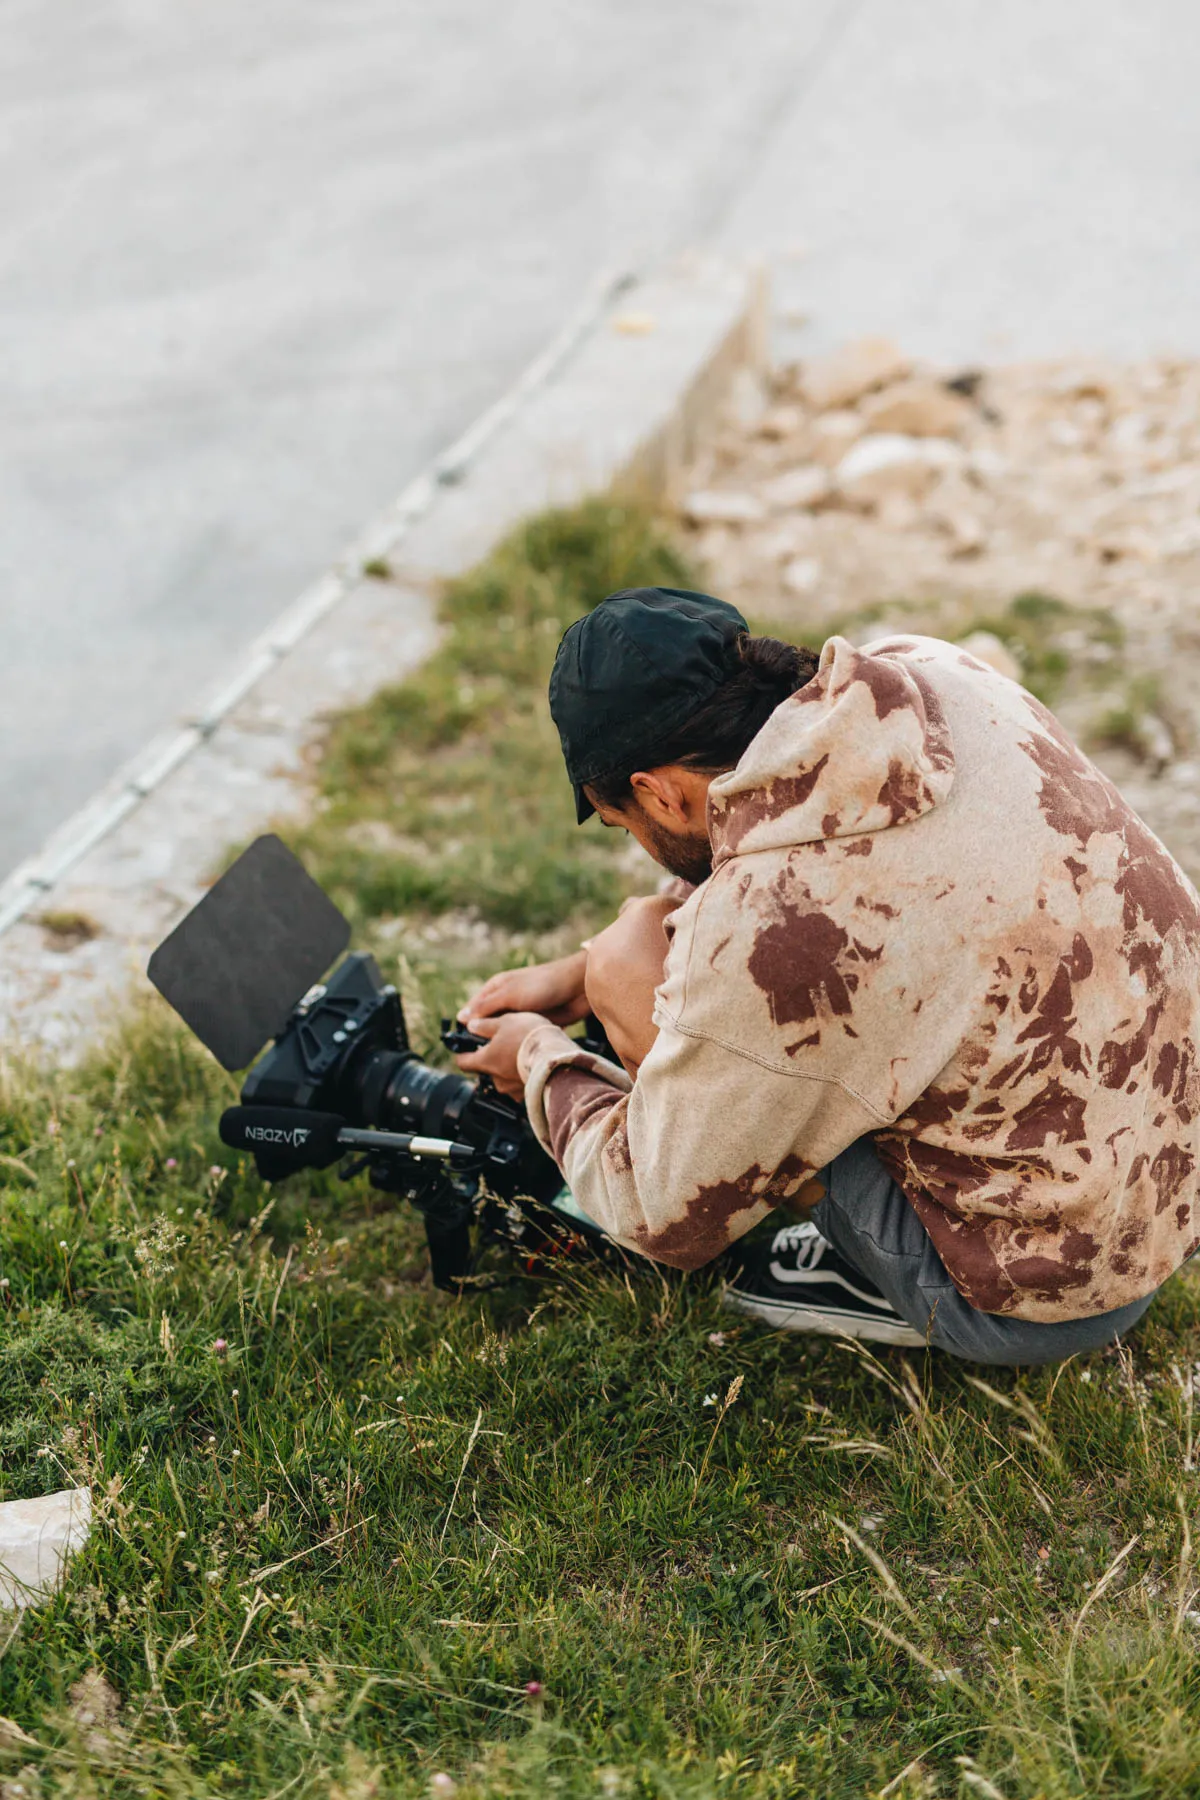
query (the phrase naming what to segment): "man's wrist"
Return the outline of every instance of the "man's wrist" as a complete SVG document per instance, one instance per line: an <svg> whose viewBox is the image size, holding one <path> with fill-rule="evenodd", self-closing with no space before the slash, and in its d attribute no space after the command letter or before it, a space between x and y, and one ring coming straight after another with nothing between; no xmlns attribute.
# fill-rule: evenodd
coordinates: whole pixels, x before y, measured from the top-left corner
<svg viewBox="0 0 1200 1800"><path fill-rule="evenodd" d="M573 1056L579 1048L560 1026L546 1021L527 1032L519 1047L517 1057L518 1074L523 1083L527 1083L534 1065L542 1057Z"/></svg>
<svg viewBox="0 0 1200 1800"><path fill-rule="evenodd" d="M562 960L571 969L572 998L581 998L585 991L587 964L587 947L589 940L585 940L577 951Z"/></svg>

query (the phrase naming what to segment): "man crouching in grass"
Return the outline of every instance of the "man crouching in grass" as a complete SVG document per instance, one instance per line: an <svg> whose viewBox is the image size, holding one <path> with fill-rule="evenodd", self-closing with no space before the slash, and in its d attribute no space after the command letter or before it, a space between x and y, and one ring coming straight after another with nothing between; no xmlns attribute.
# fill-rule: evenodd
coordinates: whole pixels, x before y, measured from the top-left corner
<svg viewBox="0 0 1200 1800"><path fill-rule="evenodd" d="M533 1126L585 1212L630 1250L690 1270L716 1257L783 1202L811 1215L733 1256L727 1303L776 1326L937 1347L963 1359L996 1364L1048 1363L1107 1343L1141 1318L1156 1291L1197 1247L1197 1160L1200 1153L1200 902L1172 858L1036 699L959 648L926 637L888 637L859 650L836 636L816 655L750 632L734 607L707 596L653 588L612 595L564 635L549 691L579 814L628 831L677 881L675 891L633 904L577 956L491 978L462 1012L490 1044L459 1062L525 1099ZM584 1054L562 1028L594 1010L624 1066Z"/></svg>

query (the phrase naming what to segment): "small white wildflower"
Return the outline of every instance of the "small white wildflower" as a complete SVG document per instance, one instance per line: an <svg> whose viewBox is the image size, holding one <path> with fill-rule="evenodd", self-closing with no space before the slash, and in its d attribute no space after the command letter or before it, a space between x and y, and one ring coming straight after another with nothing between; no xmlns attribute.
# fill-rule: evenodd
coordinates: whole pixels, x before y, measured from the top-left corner
<svg viewBox="0 0 1200 1800"><path fill-rule="evenodd" d="M235 1448L232 1452L232 1457L236 1458L240 1457L240 1449Z"/></svg>
<svg viewBox="0 0 1200 1800"><path fill-rule="evenodd" d="M219 1580L219 1571L215 1570L206 1572L205 1579L208 1583L213 1584Z"/></svg>
<svg viewBox="0 0 1200 1800"><path fill-rule="evenodd" d="M183 1540L187 1537L186 1530L180 1529L175 1533L177 1540Z"/></svg>
<svg viewBox="0 0 1200 1800"><path fill-rule="evenodd" d="M726 1334L722 1331L714 1331L708 1334L707 1342L712 1346L720 1348L725 1346L726 1342Z"/></svg>
<svg viewBox="0 0 1200 1800"><path fill-rule="evenodd" d="M231 1390L231 1397L235 1399L239 1397L239 1389L235 1388Z"/></svg>
<svg viewBox="0 0 1200 1800"><path fill-rule="evenodd" d="M1092 1370L1085 1369L1080 1372L1080 1380L1085 1383L1090 1383L1092 1379Z"/></svg>
<svg viewBox="0 0 1200 1800"><path fill-rule="evenodd" d="M68 1159L65 1166L69 1169L73 1169L76 1167L76 1163L75 1159Z"/></svg>
<svg viewBox="0 0 1200 1800"><path fill-rule="evenodd" d="M59 1240L59 1247L64 1250L68 1249L68 1244L66 1240Z"/></svg>
<svg viewBox="0 0 1200 1800"><path fill-rule="evenodd" d="M718 1396L715 1392L705 1395L703 1402L704 1407L714 1407L718 1402Z"/></svg>
<svg viewBox="0 0 1200 1800"><path fill-rule="evenodd" d="M2 1278L0 1281L0 1288L5 1290L9 1288L10 1282L8 1278Z"/></svg>

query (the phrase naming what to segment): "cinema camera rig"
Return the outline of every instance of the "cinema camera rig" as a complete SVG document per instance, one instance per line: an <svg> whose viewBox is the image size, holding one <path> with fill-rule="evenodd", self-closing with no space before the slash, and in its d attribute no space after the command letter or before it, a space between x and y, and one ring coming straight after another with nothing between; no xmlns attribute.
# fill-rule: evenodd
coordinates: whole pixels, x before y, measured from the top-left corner
<svg viewBox="0 0 1200 1800"><path fill-rule="evenodd" d="M349 941L349 923L278 838L265 835L249 847L151 957L148 973L154 984L226 1070L248 1069L238 1104L219 1121L222 1142L253 1155L260 1178L275 1182L304 1169L325 1169L349 1156L341 1180L366 1173L373 1187L409 1200L423 1215L434 1283L455 1291L474 1276L480 1255L488 1243L501 1243L531 1262L572 1252L614 1253L610 1239L576 1208L556 1166L537 1143L522 1106L499 1093L487 1077L478 1081L427 1065L410 1047L400 996L366 953L352 953L323 981L318 981ZM442 1044L458 1054L484 1041L443 1020ZM596 1026L587 1047L612 1055Z"/></svg>

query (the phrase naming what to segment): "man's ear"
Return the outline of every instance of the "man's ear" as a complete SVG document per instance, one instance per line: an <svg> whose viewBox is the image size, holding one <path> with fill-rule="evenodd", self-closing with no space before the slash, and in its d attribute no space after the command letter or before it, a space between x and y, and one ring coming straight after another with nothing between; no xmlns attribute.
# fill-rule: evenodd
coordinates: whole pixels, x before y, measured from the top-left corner
<svg viewBox="0 0 1200 1800"><path fill-rule="evenodd" d="M630 778L630 785L643 812L657 824L671 828L679 828L687 824L687 804L682 786L676 778L677 770L668 766L652 770L633 773Z"/></svg>
<svg viewBox="0 0 1200 1800"><path fill-rule="evenodd" d="M632 774L630 784L644 813L654 821L670 829L693 829L704 824L708 789L712 776L678 765L665 765L655 769Z"/></svg>

